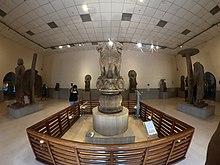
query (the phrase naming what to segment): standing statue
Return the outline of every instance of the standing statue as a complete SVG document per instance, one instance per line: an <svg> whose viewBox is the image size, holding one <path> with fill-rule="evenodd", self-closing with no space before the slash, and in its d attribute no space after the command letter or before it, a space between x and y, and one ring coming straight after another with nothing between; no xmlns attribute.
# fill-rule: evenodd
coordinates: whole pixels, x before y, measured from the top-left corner
<svg viewBox="0 0 220 165"><path fill-rule="evenodd" d="M129 92L134 93L137 88L137 81L136 80L137 74L134 70L130 70L128 73L129 79Z"/></svg>
<svg viewBox="0 0 220 165"><path fill-rule="evenodd" d="M19 105L24 105L24 94L23 85L23 81L25 70L25 68L23 64L23 59L19 58L17 61L17 65L18 65L15 69L15 82L16 98L16 103L19 107Z"/></svg>
<svg viewBox="0 0 220 165"><path fill-rule="evenodd" d="M91 75L86 75L85 78L85 91L90 91L90 87Z"/></svg>
<svg viewBox="0 0 220 165"><path fill-rule="evenodd" d="M204 69L203 65L198 62L196 62L192 65L194 66L193 83L193 99L194 97L193 103L194 105L200 107L204 107L205 104L203 100L204 96Z"/></svg>
<svg viewBox="0 0 220 165"><path fill-rule="evenodd" d="M160 92L166 92L167 90L166 84L165 80L167 79L161 79L160 82Z"/></svg>
<svg viewBox="0 0 220 165"><path fill-rule="evenodd" d="M180 90L183 91L185 90L185 76L182 75L181 78Z"/></svg>

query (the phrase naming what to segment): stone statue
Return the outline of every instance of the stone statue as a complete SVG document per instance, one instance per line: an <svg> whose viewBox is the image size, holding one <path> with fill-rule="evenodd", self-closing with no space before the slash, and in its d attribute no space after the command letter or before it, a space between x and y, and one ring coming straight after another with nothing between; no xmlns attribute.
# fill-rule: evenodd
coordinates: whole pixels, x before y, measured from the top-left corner
<svg viewBox="0 0 220 165"><path fill-rule="evenodd" d="M160 82L160 92L166 92L167 90L166 84L165 80L167 79L161 79Z"/></svg>
<svg viewBox="0 0 220 165"><path fill-rule="evenodd" d="M86 75L85 78L85 91L90 91L90 87L91 75Z"/></svg>
<svg viewBox="0 0 220 165"><path fill-rule="evenodd" d="M211 138L211 139L208 145L207 154L205 165L219 165L220 159L220 157L218 156L220 152L220 121L216 130Z"/></svg>
<svg viewBox="0 0 220 165"><path fill-rule="evenodd" d="M118 43L113 43L113 45L111 47L108 43L104 43L100 44L97 46L97 50L100 54L99 63L100 65L101 75L98 79L96 85L99 90L123 90L124 88L124 81L122 77L120 76L121 58L121 54L123 45L121 43L117 42Z"/></svg>
<svg viewBox="0 0 220 165"><path fill-rule="evenodd" d="M193 103L194 105L199 107L202 106L203 108L204 102L203 100L204 96L204 69L203 65L198 62L196 62L192 65L194 66L193 83L193 93L194 97L192 98L194 98Z"/></svg>
<svg viewBox="0 0 220 165"><path fill-rule="evenodd" d="M128 73L129 79L129 92L134 93L137 88L137 81L136 80L137 74L134 70L130 70Z"/></svg>
<svg viewBox="0 0 220 165"><path fill-rule="evenodd" d="M180 90L183 91L185 90L185 76L182 75L181 78Z"/></svg>
<svg viewBox="0 0 220 165"><path fill-rule="evenodd" d="M23 59L19 58L17 61L17 65L18 65L15 69L15 82L16 98L16 103L19 107L19 105L24 105L24 96L23 85L23 81L25 70L25 68L23 64Z"/></svg>
<svg viewBox="0 0 220 165"><path fill-rule="evenodd" d="M120 92L124 90L124 81L122 77L120 75L121 59L121 55L123 46L121 43L117 42L113 42L112 46L108 43L104 43L100 44L97 46L97 50L100 54L99 62L100 64L101 76L98 77L96 84L97 88L101 93L99 100L100 105L99 107L99 111L103 113L109 113L107 114L116 113L122 111L122 105L121 107L122 97Z"/></svg>

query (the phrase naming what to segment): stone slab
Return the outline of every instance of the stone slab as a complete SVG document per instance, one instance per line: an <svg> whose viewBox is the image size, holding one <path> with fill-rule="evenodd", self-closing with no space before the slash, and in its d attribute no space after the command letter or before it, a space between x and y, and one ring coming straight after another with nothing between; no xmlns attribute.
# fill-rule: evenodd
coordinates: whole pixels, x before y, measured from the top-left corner
<svg viewBox="0 0 220 165"><path fill-rule="evenodd" d="M194 106L195 105L184 103L180 104L177 105L177 110L193 116L201 119L205 119L213 115L214 115L215 111L215 106L211 105L209 105L203 108L199 108Z"/></svg>
<svg viewBox="0 0 220 165"><path fill-rule="evenodd" d="M87 143L98 144L123 144L134 143L135 141L135 137L132 131L132 129L131 131L129 127L124 133L118 135L110 136L104 136L96 132L95 132L93 128L92 128L89 130L88 131L85 136L85 140Z"/></svg>
<svg viewBox="0 0 220 165"><path fill-rule="evenodd" d="M23 107L15 109L15 108L8 107L8 111L9 115L10 115L16 118L19 118L32 113L39 111L42 109L43 109L43 105L41 104L29 104L31 105L27 105Z"/></svg>

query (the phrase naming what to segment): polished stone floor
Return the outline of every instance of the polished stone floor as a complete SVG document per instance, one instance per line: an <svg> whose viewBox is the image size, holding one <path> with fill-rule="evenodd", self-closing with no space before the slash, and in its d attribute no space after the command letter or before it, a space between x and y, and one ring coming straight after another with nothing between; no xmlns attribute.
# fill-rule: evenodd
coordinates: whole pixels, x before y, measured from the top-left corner
<svg viewBox="0 0 220 165"><path fill-rule="evenodd" d="M42 163L36 161L33 153L29 144L25 129L31 125L43 119L68 106L69 104L67 100L58 100L50 99L47 101L42 101L44 109L40 111L18 119L15 119L7 114L7 106L12 102L1 102L0 105L0 165L42 165ZM182 98L173 98L169 99L165 99L147 100L142 101L152 106L185 122L196 128L193 139L185 159L182 161L175 164L178 165L204 165L206 157L206 152L208 143L217 126L220 119L220 102L213 102L209 101L208 104L215 105L216 109L215 115L205 120L198 119L183 113L176 110L176 105L184 101Z"/></svg>

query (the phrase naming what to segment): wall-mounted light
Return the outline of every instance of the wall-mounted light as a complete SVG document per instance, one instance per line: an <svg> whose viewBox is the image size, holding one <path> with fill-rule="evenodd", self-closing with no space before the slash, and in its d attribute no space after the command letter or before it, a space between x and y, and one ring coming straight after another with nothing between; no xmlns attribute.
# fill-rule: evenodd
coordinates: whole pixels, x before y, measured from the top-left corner
<svg viewBox="0 0 220 165"><path fill-rule="evenodd" d="M59 46L60 49L64 48L62 47L64 46Z"/></svg>
<svg viewBox="0 0 220 165"><path fill-rule="evenodd" d="M66 46L69 48L72 46L68 45Z"/></svg>
<svg viewBox="0 0 220 165"><path fill-rule="evenodd" d="M135 45L139 48L142 48L142 43L138 43Z"/></svg>
<svg viewBox="0 0 220 165"><path fill-rule="evenodd" d="M112 47L113 46L113 42L109 39L108 40L109 47L110 45Z"/></svg>

